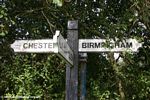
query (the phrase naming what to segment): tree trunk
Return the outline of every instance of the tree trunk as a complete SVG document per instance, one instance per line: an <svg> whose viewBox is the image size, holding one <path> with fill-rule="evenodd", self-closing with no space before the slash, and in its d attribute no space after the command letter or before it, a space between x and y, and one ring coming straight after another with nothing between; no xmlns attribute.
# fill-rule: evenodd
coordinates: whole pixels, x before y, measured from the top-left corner
<svg viewBox="0 0 150 100"><path fill-rule="evenodd" d="M118 82L119 88L120 100L125 100L125 96L122 85L122 82L119 78Z"/></svg>
<svg viewBox="0 0 150 100"><path fill-rule="evenodd" d="M119 77L119 72L120 74L118 67L120 66L117 66L117 62L116 62L114 57L114 53L109 53L108 56L109 59L111 64L112 64L112 65L115 75L118 85L118 91L120 95L120 100L125 100L125 95L122 84L122 81Z"/></svg>

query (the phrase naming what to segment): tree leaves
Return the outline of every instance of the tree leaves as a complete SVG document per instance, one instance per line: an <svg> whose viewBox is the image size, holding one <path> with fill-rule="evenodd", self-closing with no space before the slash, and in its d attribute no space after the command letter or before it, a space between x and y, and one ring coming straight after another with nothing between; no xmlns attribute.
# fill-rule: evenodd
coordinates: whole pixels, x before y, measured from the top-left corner
<svg viewBox="0 0 150 100"><path fill-rule="evenodd" d="M65 0L53 0L53 3L57 4L58 6L62 6L63 5L63 1Z"/></svg>
<svg viewBox="0 0 150 100"><path fill-rule="evenodd" d="M138 0L116 0L112 1L108 0L100 1L97 0L71 1L71 3L66 3L62 0L21 0L13 0L9 1L7 0L0 8L0 74L1 81L0 84L0 95L12 96L19 95L39 96L42 98L50 100L53 99L61 99L65 97L65 63L59 58L53 54L16 54L11 50L10 45L14 40L19 39L39 39L52 38L54 31L57 29L61 30L63 36L66 37L67 33L66 29L68 20L79 20L79 38L116 38L116 37L120 39L132 37L138 38L144 42L143 47L139 49L139 53L127 53L125 52L120 54L124 62L118 64L111 56L109 60L107 54L103 53L93 54L89 54L88 62L87 75L87 99L95 100L104 99L114 99L119 100L120 96L118 88L119 87L118 82L121 81L121 86L124 91L126 99L135 99L137 100L144 99L144 100L149 98L150 87L149 76L149 67L150 63L149 56L150 56L149 49L149 34L150 30L149 25L149 1L147 0L142 1ZM116 70L113 68L114 66Z"/></svg>

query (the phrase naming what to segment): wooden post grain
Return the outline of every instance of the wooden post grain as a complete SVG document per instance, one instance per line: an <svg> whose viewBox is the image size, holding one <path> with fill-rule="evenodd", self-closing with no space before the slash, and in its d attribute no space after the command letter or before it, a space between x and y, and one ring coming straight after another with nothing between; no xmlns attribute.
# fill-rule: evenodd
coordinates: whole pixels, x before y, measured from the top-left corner
<svg viewBox="0 0 150 100"><path fill-rule="evenodd" d="M68 21L68 27L67 36L67 40L68 44L73 51L74 56L73 59L74 57L73 61L73 65L71 68L71 66L67 64L66 67L66 100L78 100L78 21Z"/></svg>

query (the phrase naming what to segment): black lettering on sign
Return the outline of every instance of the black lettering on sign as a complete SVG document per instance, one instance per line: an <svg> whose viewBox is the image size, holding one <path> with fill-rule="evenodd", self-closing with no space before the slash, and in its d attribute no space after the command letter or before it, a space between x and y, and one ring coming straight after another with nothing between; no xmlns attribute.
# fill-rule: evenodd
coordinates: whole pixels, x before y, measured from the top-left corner
<svg viewBox="0 0 150 100"><path fill-rule="evenodd" d="M82 43L82 48L86 48L86 43Z"/></svg>
<svg viewBox="0 0 150 100"><path fill-rule="evenodd" d="M90 43L86 43L86 48L90 48Z"/></svg>
<svg viewBox="0 0 150 100"><path fill-rule="evenodd" d="M108 46L110 48L132 48L133 45L132 42L110 42ZM83 42L82 44L82 48L101 48L105 47L105 42L87 42L89 43Z"/></svg>
<svg viewBox="0 0 150 100"><path fill-rule="evenodd" d="M101 47L101 43L95 43L95 48L100 48Z"/></svg>
<svg viewBox="0 0 150 100"><path fill-rule="evenodd" d="M104 47L104 44L106 43L102 42L97 42L99 43L95 42L90 42L88 43L82 43L82 48L99 48Z"/></svg>
<svg viewBox="0 0 150 100"><path fill-rule="evenodd" d="M124 43L122 41L120 46L122 47L120 48L125 48L126 47Z"/></svg>
<svg viewBox="0 0 150 100"><path fill-rule="evenodd" d="M90 48L94 48L94 43L90 43Z"/></svg>
<svg viewBox="0 0 150 100"><path fill-rule="evenodd" d="M24 43L23 46L24 49L27 49L28 47L27 43Z"/></svg>
<svg viewBox="0 0 150 100"><path fill-rule="evenodd" d="M65 50L65 44L62 40L61 42L62 38L59 42L59 46L64 52Z"/></svg>
<svg viewBox="0 0 150 100"><path fill-rule="evenodd" d="M47 43L42 43L44 44L44 48L48 47L47 46Z"/></svg>
<svg viewBox="0 0 150 100"><path fill-rule="evenodd" d="M38 44L36 43L34 43L34 48L37 49Z"/></svg>
<svg viewBox="0 0 150 100"><path fill-rule="evenodd" d="M28 48L33 48L34 46L34 44L33 43L29 43L28 46Z"/></svg>
<svg viewBox="0 0 150 100"><path fill-rule="evenodd" d="M48 48L53 48L53 43L48 43Z"/></svg>
<svg viewBox="0 0 150 100"><path fill-rule="evenodd" d="M69 58L72 62L73 61L73 57L72 53L69 52Z"/></svg>
<svg viewBox="0 0 150 100"><path fill-rule="evenodd" d="M38 48L42 48L42 43L39 43Z"/></svg>
<svg viewBox="0 0 150 100"><path fill-rule="evenodd" d="M61 39L58 44L59 44L60 50L61 48L63 52L64 50L64 53L68 53L68 50L66 41L63 40L65 39Z"/></svg>
<svg viewBox="0 0 150 100"><path fill-rule="evenodd" d="M132 42L128 43L127 41L126 46L126 48L132 48L133 44L132 46Z"/></svg>

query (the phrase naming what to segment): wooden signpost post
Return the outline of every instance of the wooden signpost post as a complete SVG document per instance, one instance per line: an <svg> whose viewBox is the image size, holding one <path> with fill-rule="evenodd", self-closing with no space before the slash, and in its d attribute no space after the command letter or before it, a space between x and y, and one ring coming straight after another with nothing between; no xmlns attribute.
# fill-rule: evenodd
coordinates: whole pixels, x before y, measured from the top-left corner
<svg viewBox="0 0 150 100"><path fill-rule="evenodd" d="M79 53L80 59L79 58L80 64L80 73L79 71L80 75L80 100L85 100L86 98L86 73L87 59L87 53Z"/></svg>
<svg viewBox="0 0 150 100"><path fill-rule="evenodd" d="M68 44L73 51L74 55L73 63L73 67L68 67L71 65L66 65L66 100L78 100L78 21L68 21L68 25L67 40Z"/></svg>

